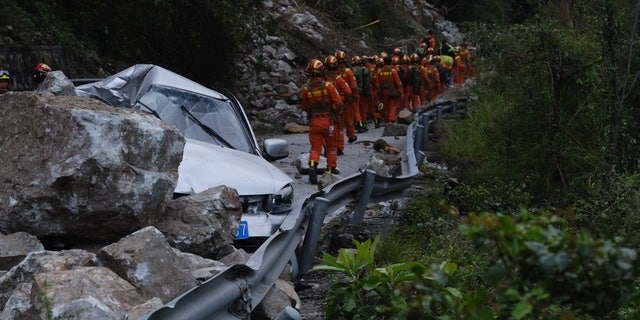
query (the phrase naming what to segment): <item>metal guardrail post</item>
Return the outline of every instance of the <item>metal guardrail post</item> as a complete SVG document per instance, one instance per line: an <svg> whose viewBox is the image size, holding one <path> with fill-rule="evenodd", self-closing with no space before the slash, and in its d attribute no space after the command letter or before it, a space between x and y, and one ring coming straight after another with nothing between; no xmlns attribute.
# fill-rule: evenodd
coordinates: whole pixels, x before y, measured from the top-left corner
<svg viewBox="0 0 640 320"><path fill-rule="evenodd" d="M422 145L420 146L420 150L425 150L428 148L429 136L429 130L430 130L429 126L430 118L430 114L428 113L424 113L423 115L422 113L421 123L424 128L423 135L423 137L421 137Z"/></svg>
<svg viewBox="0 0 640 320"><path fill-rule="evenodd" d="M321 197L316 197L310 213L310 218L307 231L305 235L299 260L299 270L300 274L304 274L311 268L319 240L324 219L327 209L330 203L329 199Z"/></svg>
<svg viewBox="0 0 640 320"><path fill-rule="evenodd" d="M440 105L436 108L436 115L437 119L440 119L442 117L443 111L443 107L444 106Z"/></svg>
<svg viewBox="0 0 640 320"><path fill-rule="evenodd" d="M415 134L414 149L421 150L423 147L424 141L423 143L424 130L424 126L420 125L422 124L417 124L415 130Z"/></svg>
<svg viewBox="0 0 640 320"><path fill-rule="evenodd" d="M351 225L359 225L362 223L364 216L373 188L375 180L376 174L373 170L366 170L363 175L363 181L358 200L353 217L352 218Z"/></svg>
<svg viewBox="0 0 640 320"><path fill-rule="evenodd" d="M452 104L452 112L450 113L456 113L458 108L458 101L454 101Z"/></svg>

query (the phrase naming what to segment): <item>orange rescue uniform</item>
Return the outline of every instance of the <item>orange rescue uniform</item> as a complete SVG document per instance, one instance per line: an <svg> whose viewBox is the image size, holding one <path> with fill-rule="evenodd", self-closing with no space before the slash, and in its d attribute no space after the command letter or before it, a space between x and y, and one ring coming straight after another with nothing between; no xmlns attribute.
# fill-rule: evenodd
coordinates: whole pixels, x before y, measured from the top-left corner
<svg viewBox="0 0 640 320"><path fill-rule="evenodd" d="M326 151L327 167L337 168L337 156L336 133L335 123L337 119L337 109L342 100L335 86L321 77L312 77L309 84L302 88L302 93L301 106L308 113L309 121L309 140L311 147L309 158L309 165L313 166L319 163L323 145Z"/></svg>

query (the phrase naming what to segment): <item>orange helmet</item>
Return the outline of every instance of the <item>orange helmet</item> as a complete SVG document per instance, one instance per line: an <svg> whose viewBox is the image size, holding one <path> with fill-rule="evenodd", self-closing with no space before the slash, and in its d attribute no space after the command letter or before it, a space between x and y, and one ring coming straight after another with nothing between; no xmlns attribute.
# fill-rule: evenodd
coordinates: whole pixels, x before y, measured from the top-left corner
<svg viewBox="0 0 640 320"><path fill-rule="evenodd" d="M421 65L424 67L426 67L429 63L430 62L428 58L427 57L423 57L425 58L422 58Z"/></svg>
<svg viewBox="0 0 640 320"><path fill-rule="evenodd" d="M34 81L37 83L42 83L46 77L48 73L52 71L51 67L44 63L40 63L34 68L33 75Z"/></svg>
<svg viewBox="0 0 640 320"><path fill-rule="evenodd" d="M420 47L425 47L428 45L424 42L421 42L417 45Z"/></svg>
<svg viewBox="0 0 640 320"><path fill-rule="evenodd" d="M393 56L391 59L391 64L396 65L400 64L400 57L398 56Z"/></svg>
<svg viewBox="0 0 640 320"><path fill-rule="evenodd" d="M410 62L410 57L407 55L403 55L401 59L401 62L404 64L409 64Z"/></svg>
<svg viewBox="0 0 640 320"><path fill-rule="evenodd" d="M313 76L319 76L323 75L324 71L324 65L320 60L316 59L312 59L309 63L307 67L308 72Z"/></svg>
<svg viewBox="0 0 640 320"><path fill-rule="evenodd" d="M389 56L387 52L383 51L379 54L379 55L380 58L384 59L388 57Z"/></svg>
<svg viewBox="0 0 640 320"><path fill-rule="evenodd" d="M363 59L359 56L355 55L357 56L353 56L351 60L351 64L354 65L360 65L363 61Z"/></svg>
<svg viewBox="0 0 640 320"><path fill-rule="evenodd" d="M324 64L325 62L326 67L330 69L335 69L338 65L338 61L336 57L332 55L328 55L325 59Z"/></svg>
<svg viewBox="0 0 640 320"><path fill-rule="evenodd" d="M337 59L339 63L342 63L346 61L346 54L345 52L341 50L337 50L334 55Z"/></svg>
<svg viewBox="0 0 640 320"><path fill-rule="evenodd" d="M432 48L428 48L427 51L429 53L433 53L434 51L434 49Z"/></svg>
<svg viewBox="0 0 640 320"><path fill-rule="evenodd" d="M375 62L378 67L383 67L384 65L384 59L380 57L378 57L375 61Z"/></svg>
<svg viewBox="0 0 640 320"><path fill-rule="evenodd" d="M410 57L411 62L412 62L416 63L420 61L420 56L416 53L412 53Z"/></svg>
<svg viewBox="0 0 640 320"><path fill-rule="evenodd" d="M34 72L38 71L42 72L46 72L47 73L52 71L51 67L44 63L40 63L34 68Z"/></svg>
<svg viewBox="0 0 640 320"><path fill-rule="evenodd" d="M439 55L435 55L432 59L432 61L437 62L439 62L441 59Z"/></svg>
<svg viewBox="0 0 640 320"><path fill-rule="evenodd" d="M402 53L402 52L401 48L398 47L393 50L394 55L396 55L400 56Z"/></svg>

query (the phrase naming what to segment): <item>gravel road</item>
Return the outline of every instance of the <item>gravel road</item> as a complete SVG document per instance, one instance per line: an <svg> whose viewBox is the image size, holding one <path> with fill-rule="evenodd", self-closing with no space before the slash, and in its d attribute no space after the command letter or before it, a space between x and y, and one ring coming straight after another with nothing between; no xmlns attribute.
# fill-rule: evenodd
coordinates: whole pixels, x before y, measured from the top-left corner
<svg viewBox="0 0 640 320"><path fill-rule="evenodd" d="M374 128L373 124L369 124L369 131L357 134L357 140L353 143L345 142L345 156L338 156L338 168L341 172L339 176L346 177L359 172L359 169L366 165L374 155L386 155L385 151L375 151L372 143L379 139L383 139L392 146L400 150L404 150L405 136L383 136L384 132L384 125L379 128ZM301 174L295 164L298 159L306 163L308 156L310 145L308 139L308 133L297 133L293 134L283 134L270 137L284 139L289 143L289 157L274 162L274 164L284 172L291 176L294 181L294 187L296 199L303 199L318 191L318 186L309 183L307 174Z"/></svg>

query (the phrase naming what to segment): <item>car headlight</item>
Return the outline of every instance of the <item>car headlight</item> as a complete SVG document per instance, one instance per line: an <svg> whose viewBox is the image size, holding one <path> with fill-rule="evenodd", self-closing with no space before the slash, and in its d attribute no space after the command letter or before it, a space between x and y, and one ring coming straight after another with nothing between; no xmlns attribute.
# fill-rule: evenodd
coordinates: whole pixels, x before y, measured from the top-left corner
<svg viewBox="0 0 640 320"><path fill-rule="evenodd" d="M281 213L286 213L290 210L293 203L294 195L294 190L291 184L288 184L270 197L271 199L271 203L272 207L271 212L276 214Z"/></svg>

